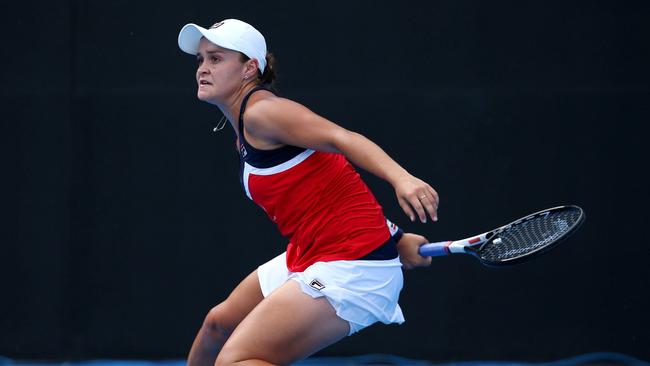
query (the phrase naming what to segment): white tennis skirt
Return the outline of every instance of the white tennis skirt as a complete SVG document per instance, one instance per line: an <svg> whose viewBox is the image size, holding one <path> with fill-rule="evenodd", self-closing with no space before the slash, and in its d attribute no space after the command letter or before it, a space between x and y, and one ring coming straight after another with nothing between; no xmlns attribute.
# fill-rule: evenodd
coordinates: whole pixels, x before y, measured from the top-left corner
<svg viewBox="0 0 650 366"><path fill-rule="evenodd" d="M315 263L302 272L290 272L286 266L286 252L258 267L258 275L263 295L267 297L289 279L297 281L301 286L303 292L315 298L325 296L334 308L339 317L349 322L350 326L349 336L376 322L388 323L404 323L403 313L398 303L399 294L403 286L403 275L399 258L388 260L345 260Z"/></svg>

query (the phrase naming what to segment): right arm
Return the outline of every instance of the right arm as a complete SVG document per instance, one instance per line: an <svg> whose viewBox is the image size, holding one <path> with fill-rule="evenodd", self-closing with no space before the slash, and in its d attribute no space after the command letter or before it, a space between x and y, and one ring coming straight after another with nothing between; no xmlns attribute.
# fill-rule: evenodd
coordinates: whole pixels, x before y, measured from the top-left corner
<svg viewBox="0 0 650 366"><path fill-rule="evenodd" d="M398 252L403 268L407 270L413 269L417 267L426 267L430 265L432 261L432 257L424 257L419 254L419 249L423 244L427 244L428 240L423 236L411 233L404 233L403 230L386 218L386 220L391 236L396 243Z"/></svg>

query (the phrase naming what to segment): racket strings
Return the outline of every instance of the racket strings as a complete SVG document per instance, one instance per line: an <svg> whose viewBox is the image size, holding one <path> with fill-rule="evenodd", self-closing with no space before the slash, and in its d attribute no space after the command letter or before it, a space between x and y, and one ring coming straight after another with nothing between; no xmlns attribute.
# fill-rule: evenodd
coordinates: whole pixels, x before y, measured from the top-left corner
<svg viewBox="0 0 650 366"><path fill-rule="evenodd" d="M498 262L513 259L539 251L558 240L567 233L572 230L581 219L581 212L577 209L568 209L534 217L534 218L511 226L500 233L480 250L479 256L487 261Z"/></svg>

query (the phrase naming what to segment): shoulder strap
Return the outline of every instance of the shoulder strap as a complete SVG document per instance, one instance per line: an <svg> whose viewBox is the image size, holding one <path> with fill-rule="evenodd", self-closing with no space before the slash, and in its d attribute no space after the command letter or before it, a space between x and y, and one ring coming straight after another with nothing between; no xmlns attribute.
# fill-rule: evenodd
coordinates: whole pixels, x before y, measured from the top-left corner
<svg viewBox="0 0 650 366"><path fill-rule="evenodd" d="M248 100L253 93L260 90L269 90L261 86L256 86L247 93L243 99L242 102L240 109L239 120L239 127L238 125L240 140L244 139L243 138L243 117L244 113Z"/></svg>

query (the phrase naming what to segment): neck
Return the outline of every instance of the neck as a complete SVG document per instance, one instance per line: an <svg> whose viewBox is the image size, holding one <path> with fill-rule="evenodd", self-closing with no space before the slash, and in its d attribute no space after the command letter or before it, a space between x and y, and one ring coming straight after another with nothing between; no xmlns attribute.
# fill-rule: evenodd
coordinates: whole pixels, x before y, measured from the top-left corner
<svg viewBox="0 0 650 366"><path fill-rule="evenodd" d="M228 120L236 133L238 133L239 116L241 105L245 96L252 89L258 85L250 81L249 83L243 84L236 92L232 94L225 100L214 103L221 111Z"/></svg>

